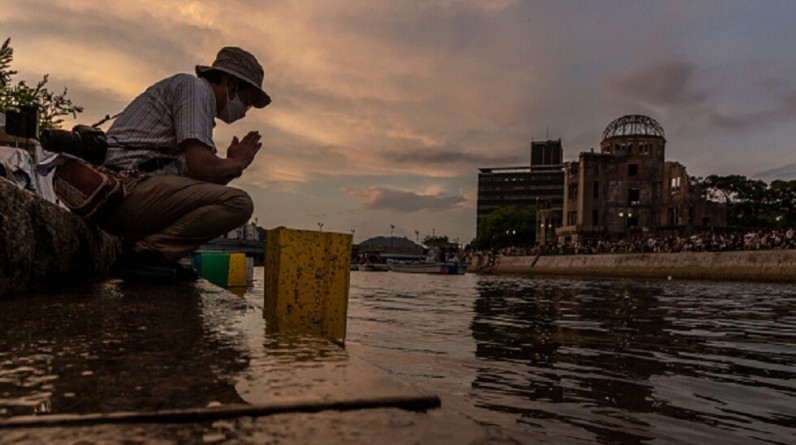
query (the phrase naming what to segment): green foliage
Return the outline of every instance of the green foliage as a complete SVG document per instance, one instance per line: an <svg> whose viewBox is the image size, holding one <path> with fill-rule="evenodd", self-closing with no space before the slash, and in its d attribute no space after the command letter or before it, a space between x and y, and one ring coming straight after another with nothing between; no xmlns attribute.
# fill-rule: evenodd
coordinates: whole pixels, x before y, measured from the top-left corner
<svg viewBox="0 0 796 445"><path fill-rule="evenodd" d="M703 189L707 191L709 198L728 204L733 204L752 199L760 199L767 188L765 182L757 180L751 180L741 175L730 175L726 176L710 175L700 182Z"/></svg>
<svg viewBox="0 0 796 445"><path fill-rule="evenodd" d="M498 209L484 218L479 225L479 232L476 239L477 246L482 249L494 247L498 248L513 245L517 246L535 243L536 217L536 208L532 206L524 207L509 206Z"/></svg>
<svg viewBox="0 0 796 445"><path fill-rule="evenodd" d="M769 186L768 191L767 202L771 210L769 213L771 218L771 225L779 228L792 227L796 226L796 180L775 180Z"/></svg>
<svg viewBox="0 0 796 445"><path fill-rule="evenodd" d="M13 50L10 46L10 39L6 39L6 40L0 49L0 90L5 90L11 81L11 77L18 73L9 68L13 59Z"/></svg>
<svg viewBox="0 0 796 445"><path fill-rule="evenodd" d="M40 129L60 128L63 121L62 117L70 115L76 118L78 113L82 112L85 108L73 104L70 99L66 99L67 91L65 87L62 94L56 94L48 90L46 86L50 75L44 75L41 81L37 82L35 86L31 86L22 80L14 84L11 78L18 72L10 69L13 58L13 49L10 45L10 38L7 38L0 48L0 112L5 112L9 110L16 110L21 106L35 106L39 109Z"/></svg>
<svg viewBox="0 0 796 445"><path fill-rule="evenodd" d="M731 175L725 176L711 175L703 179L695 178L695 182L701 189L702 193L706 198L727 204L727 220L729 228L742 229L775 228L791 227L796 225L796 180L785 181L776 179L769 186L763 181L749 179L741 175Z"/></svg>

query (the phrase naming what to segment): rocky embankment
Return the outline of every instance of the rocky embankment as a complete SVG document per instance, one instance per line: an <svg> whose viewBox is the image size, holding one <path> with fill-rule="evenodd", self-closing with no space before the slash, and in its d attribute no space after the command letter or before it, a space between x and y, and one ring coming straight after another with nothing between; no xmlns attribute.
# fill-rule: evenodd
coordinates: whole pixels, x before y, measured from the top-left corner
<svg viewBox="0 0 796 445"><path fill-rule="evenodd" d="M487 258L482 259L482 264L474 263L470 270L475 273L494 274L510 274L530 276L558 275L567 276L602 277L621 277L734 281L779 282L796 282L796 250L766 250L719 252L707 252L616 254L522 256L499 256L491 267L487 265Z"/></svg>
<svg viewBox="0 0 796 445"><path fill-rule="evenodd" d="M10 294L33 292L57 288L65 284L88 281L99 276L107 275L109 268L121 252L121 245L119 240L73 214L20 188L8 181L0 179L0 297Z"/></svg>

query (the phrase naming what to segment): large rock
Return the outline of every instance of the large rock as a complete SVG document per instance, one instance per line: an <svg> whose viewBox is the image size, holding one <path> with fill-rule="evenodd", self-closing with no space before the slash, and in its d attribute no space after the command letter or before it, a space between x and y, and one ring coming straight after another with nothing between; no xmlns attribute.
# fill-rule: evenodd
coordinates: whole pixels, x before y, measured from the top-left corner
<svg viewBox="0 0 796 445"><path fill-rule="evenodd" d="M61 285L87 281L107 275L110 267L121 252L121 244L119 240L64 209L42 199L30 192L20 188L10 182L0 178L0 296L18 293L25 293L57 288Z"/></svg>

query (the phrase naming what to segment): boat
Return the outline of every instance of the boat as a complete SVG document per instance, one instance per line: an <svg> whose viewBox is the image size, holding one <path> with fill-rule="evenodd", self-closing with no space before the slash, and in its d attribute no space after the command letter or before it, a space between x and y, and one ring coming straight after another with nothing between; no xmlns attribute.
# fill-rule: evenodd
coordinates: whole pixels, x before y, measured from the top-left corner
<svg viewBox="0 0 796 445"><path fill-rule="evenodd" d="M389 267L387 264L379 263L362 263L364 264L359 264L358 269L359 271L380 272L384 272L389 271Z"/></svg>
<svg viewBox="0 0 796 445"><path fill-rule="evenodd" d="M447 262L430 262L403 264L401 263L394 263L390 265L390 270L394 272L407 273L421 273L430 274L453 275L464 275L466 268L464 264L457 261L449 261Z"/></svg>

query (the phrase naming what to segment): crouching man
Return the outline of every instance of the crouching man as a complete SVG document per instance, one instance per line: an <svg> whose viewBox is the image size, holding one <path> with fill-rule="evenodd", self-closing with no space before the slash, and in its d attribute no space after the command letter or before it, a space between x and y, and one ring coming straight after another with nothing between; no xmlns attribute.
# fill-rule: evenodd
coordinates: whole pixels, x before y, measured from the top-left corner
<svg viewBox="0 0 796 445"><path fill-rule="evenodd" d="M196 74L178 74L156 83L135 99L116 119L107 133L108 149L104 166L121 173L127 189L127 198L97 222L107 231L123 238L127 249L115 268L117 276L131 280L197 279L196 271L179 265L178 260L192 254L197 247L214 238L248 222L253 212L252 199L243 191L226 185L250 166L261 146L261 135L256 131L251 131L240 139L234 137L224 157L219 156L212 136L216 118L229 124L244 117L252 107L263 108L272 101L263 89L264 69L252 54L237 47L224 47L211 66L196 66Z"/></svg>

